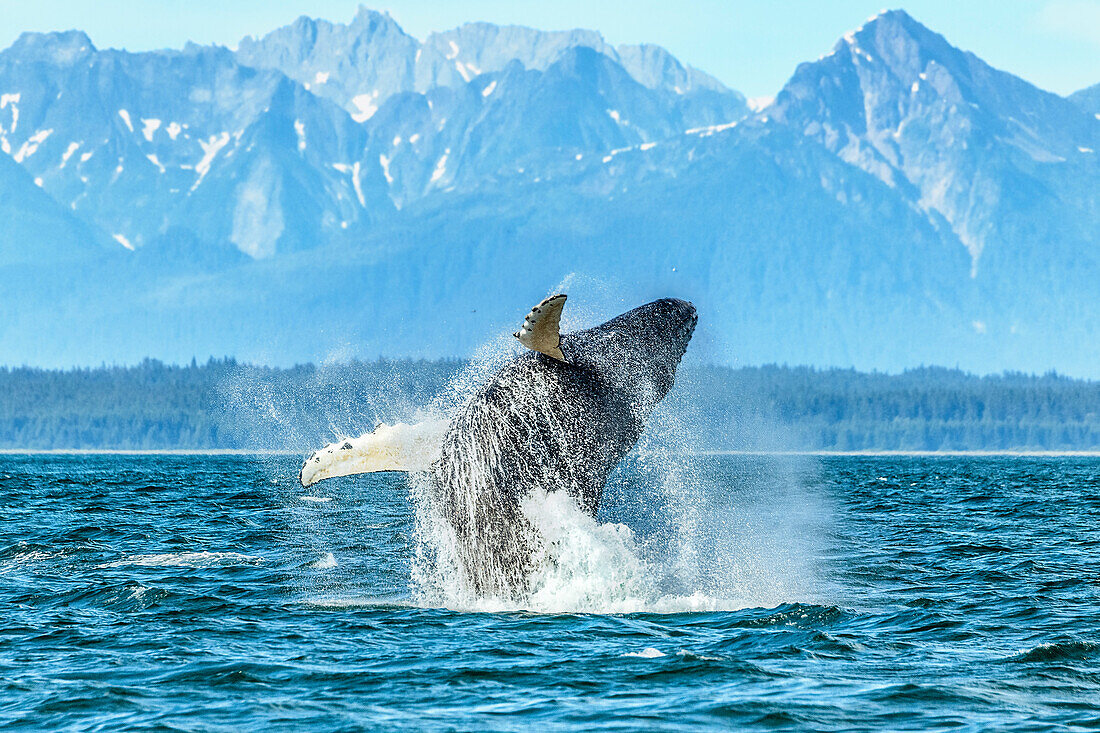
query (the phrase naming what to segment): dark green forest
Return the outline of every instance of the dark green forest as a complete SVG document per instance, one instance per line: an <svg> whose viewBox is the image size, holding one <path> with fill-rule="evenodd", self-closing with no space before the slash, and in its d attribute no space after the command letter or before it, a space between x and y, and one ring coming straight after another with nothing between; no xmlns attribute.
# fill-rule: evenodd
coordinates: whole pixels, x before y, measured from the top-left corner
<svg viewBox="0 0 1100 733"><path fill-rule="evenodd" d="M0 368L0 449L278 449L306 451L339 435L358 434L383 421L413 420L434 401L461 393L453 385L477 381L464 361L383 360L323 366L305 365L284 369L246 365L227 359L174 367L151 359L135 366L90 368L61 371L26 368ZM924 368L893 375L834 369L775 366L732 368L685 365L655 420L665 429L673 424L680 443L697 450L1100 450L1100 383L1049 375L1006 374L980 377L942 368Z"/></svg>

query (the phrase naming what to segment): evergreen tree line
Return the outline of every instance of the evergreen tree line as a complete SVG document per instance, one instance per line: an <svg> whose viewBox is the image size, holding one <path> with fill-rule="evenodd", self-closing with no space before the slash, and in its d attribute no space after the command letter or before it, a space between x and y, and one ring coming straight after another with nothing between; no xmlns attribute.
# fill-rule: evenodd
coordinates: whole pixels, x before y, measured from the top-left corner
<svg viewBox="0 0 1100 733"><path fill-rule="evenodd" d="M459 360L397 360L357 361L331 366L302 365L289 368L269 368L216 359L177 367L149 359L135 366L73 369L0 368L0 449L310 449L336 436L360 434L382 421L411 420L458 379L467 364ZM1100 450L1100 382L1072 379L1052 373L1040 376L1011 373L980 377L944 368L922 368L894 375L848 370L777 366L733 368L684 365L658 419L671 418L692 449L717 450Z"/></svg>

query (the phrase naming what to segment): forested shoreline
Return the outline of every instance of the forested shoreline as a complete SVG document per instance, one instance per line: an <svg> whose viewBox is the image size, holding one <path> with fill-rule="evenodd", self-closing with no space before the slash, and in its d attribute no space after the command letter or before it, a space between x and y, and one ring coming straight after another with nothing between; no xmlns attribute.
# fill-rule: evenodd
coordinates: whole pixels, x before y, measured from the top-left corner
<svg viewBox="0 0 1100 733"><path fill-rule="evenodd" d="M339 434L357 434L382 421L413 420L460 376L468 364L459 360L397 360L357 361L329 366L262 367L214 359L177 367L149 359L135 366L73 369L0 368L0 449L305 449ZM658 419L663 426L675 425L683 443L696 450L1100 450L1100 383L1054 375L1006 374L980 377L942 368L923 368L892 375L838 369L774 366L734 368L684 365Z"/></svg>

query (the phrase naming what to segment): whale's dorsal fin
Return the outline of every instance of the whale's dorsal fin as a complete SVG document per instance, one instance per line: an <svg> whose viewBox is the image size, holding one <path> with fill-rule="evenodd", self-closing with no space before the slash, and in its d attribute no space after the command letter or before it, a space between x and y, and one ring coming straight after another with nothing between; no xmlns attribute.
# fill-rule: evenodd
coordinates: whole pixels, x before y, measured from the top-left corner
<svg viewBox="0 0 1100 733"><path fill-rule="evenodd" d="M525 346L564 363L565 359L560 347L560 319L562 310L567 298L566 294L558 294L546 298L533 308L525 319L521 330L513 335Z"/></svg>

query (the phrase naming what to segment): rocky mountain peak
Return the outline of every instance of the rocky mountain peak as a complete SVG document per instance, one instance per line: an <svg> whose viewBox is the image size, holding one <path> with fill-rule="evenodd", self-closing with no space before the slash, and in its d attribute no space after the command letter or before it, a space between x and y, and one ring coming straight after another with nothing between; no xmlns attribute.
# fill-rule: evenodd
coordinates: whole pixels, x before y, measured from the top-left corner
<svg viewBox="0 0 1100 733"><path fill-rule="evenodd" d="M1070 103L1005 72L994 69L973 54L960 50L901 10L883 12L839 40L832 52L815 62L800 65L768 114L819 141L846 161L911 194L916 205L943 218L971 253L974 273L987 244L1003 236L1004 212L1017 199L1034 202L1041 187L1033 185L1034 166L1061 162L1095 149L1100 129Z"/></svg>
<svg viewBox="0 0 1100 733"><path fill-rule="evenodd" d="M26 32L20 35L7 53L27 61L40 61L63 65L71 64L78 59L95 53L96 49L91 40L84 31L70 30L71 31L40 33L36 32Z"/></svg>

